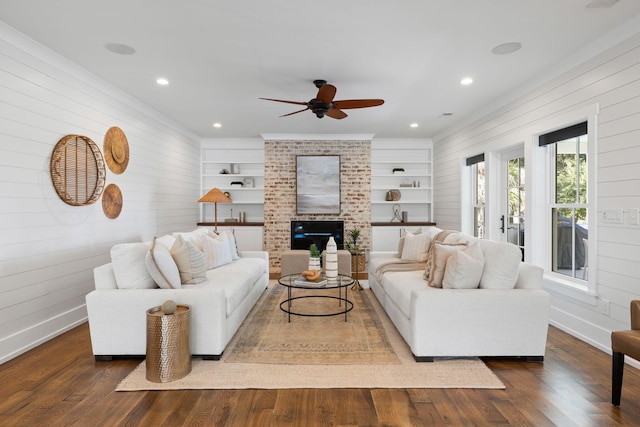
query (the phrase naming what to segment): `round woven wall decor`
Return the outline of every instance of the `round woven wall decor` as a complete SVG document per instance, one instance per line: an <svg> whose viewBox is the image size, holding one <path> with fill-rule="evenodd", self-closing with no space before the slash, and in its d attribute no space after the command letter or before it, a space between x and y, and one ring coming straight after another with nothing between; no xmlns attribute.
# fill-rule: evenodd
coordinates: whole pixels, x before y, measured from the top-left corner
<svg viewBox="0 0 640 427"><path fill-rule="evenodd" d="M110 127L106 133L104 139L104 155L109 169L116 174L120 174L124 172L128 166L129 156L129 146L125 133L118 127Z"/></svg>
<svg viewBox="0 0 640 427"><path fill-rule="evenodd" d="M108 218L113 219L117 218L120 214L122 209L123 202L121 190L119 188L116 184L109 184L106 188L102 197L102 202L103 210L105 214Z"/></svg>
<svg viewBox="0 0 640 427"><path fill-rule="evenodd" d="M58 141L52 153L50 164L50 172L53 185L58 195L65 203L75 206L91 205L98 200L104 189L106 174L104 160L98 146L89 137L78 135L66 135Z"/></svg>

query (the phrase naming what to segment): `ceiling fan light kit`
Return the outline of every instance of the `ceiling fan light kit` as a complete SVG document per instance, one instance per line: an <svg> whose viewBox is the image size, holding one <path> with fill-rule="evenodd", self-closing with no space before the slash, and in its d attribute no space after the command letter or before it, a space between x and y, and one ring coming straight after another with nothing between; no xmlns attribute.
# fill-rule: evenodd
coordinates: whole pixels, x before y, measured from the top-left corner
<svg viewBox="0 0 640 427"><path fill-rule="evenodd" d="M337 90L335 86L327 84L326 80L322 80L318 79L313 82L318 89L316 97L307 102L303 102L283 100L268 98L260 98L260 99L297 105L304 105L306 108L280 116L281 117L290 116L305 111L310 110L319 118L323 118L325 115L335 119L342 119L348 116L343 110L347 109L364 108L378 106L383 104L385 100L379 99L367 99L343 100L333 101Z"/></svg>

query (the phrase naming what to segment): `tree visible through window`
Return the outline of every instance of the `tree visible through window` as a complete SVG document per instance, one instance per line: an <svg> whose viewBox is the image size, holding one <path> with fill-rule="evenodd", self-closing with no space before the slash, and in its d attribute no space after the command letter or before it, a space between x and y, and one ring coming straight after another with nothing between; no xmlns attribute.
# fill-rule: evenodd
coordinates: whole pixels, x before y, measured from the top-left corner
<svg viewBox="0 0 640 427"><path fill-rule="evenodd" d="M588 140L586 132L586 123L566 129L575 128L573 134L564 139L557 138L549 148L553 156L553 164L555 179L553 190L553 202L550 207L552 220L552 271L578 279L587 279L588 253Z"/></svg>

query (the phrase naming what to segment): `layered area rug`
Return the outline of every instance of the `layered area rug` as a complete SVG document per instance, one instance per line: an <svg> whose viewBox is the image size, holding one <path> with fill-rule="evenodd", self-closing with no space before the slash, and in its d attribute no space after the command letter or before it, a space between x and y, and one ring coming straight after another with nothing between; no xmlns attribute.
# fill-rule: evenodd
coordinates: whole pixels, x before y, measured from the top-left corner
<svg viewBox="0 0 640 427"><path fill-rule="evenodd" d="M472 388L503 389L504 385L481 360L473 358L454 358L438 359L431 363L418 363L414 361L409 348L390 321L370 290L349 293L349 298L355 304L345 323L343 315L328 317L308 317L292 316L289 324L286 314L280 310L280 303L286 297L286 288L272 282L253 309L228 346L221 361L205 361L194 358L191 373L181 379L166 383L155 383L146 380L146 365L143 361L117 386L116 391L195 389L251 389L332 388ZM339 311L337 299L305 298L294 302L295 311L321 313ZM294 296L299 296L306 292L330 292L324 290L294 291ZM327 295L337 294L336 289Z"/></svg>

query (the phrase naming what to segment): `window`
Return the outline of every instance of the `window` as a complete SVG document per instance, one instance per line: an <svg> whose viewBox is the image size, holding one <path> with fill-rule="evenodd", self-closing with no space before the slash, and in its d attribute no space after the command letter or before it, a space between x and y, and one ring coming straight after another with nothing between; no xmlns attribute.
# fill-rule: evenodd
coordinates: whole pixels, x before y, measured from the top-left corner
<svg viewBox="0 0 640 427"><path fill-rule="evenodd" d="M484 238L485 234L485 221L484 217L485 213L485 169L484 154L480 154L466 159L466 165L471 167L472 195L472 202L474 230L474 236L480 238Z"/></svg>
<svg viewBox="0 0 640 427"><path fill-rule="evenodd" d="M589 154L588 150L587 121L579 124L540 136L539 145L548 147L550 159L551 174L554 178L551 182L551 194L549 210L551 217L551 270L556 273L580 280L586 280L588 268L588 162Z"/></svg>

